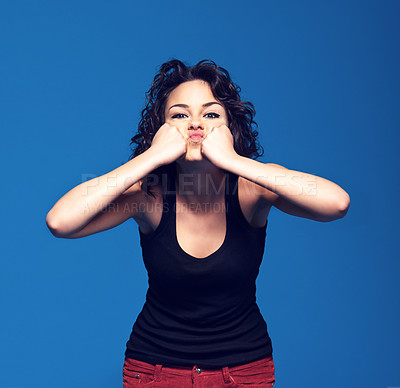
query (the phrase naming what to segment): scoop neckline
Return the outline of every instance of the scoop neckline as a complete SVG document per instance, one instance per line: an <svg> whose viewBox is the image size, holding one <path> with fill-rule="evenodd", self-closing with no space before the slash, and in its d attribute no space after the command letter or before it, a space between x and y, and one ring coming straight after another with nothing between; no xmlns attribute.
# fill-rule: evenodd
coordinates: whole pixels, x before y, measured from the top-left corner
<svg viewBox="0 0 400 388"><path fill-rule="evenodd" d="M177 227L176 196L176 186L175 179L173 179L173 207L175 211L173 215L174 219L173 221L174 231L174 241L179 251L186 257L195 261L206 261L213 257L218 255L222 253L225 249L227 245L228 236L230 231L229 225L228 214L229 213L228 209L229 203L228 188L230 184L230 173L226 171L225 176L225 190L224 195L225 215L226 227L224 240L218 249L207 256L203 258L199 258L192 255L187 252L180 246L177 235Z"/></svg>

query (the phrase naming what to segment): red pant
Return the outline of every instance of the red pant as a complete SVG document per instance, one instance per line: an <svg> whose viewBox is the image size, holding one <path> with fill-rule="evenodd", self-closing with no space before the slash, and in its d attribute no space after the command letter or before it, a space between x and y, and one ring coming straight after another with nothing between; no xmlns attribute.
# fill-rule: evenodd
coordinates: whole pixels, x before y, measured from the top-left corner
<svg viewBox="0 0 400 388"><path fill-rule="evenodd" d="M224 367L220 369L206 369L200 368L195 365L192 367L165 367L161 365L155 365L125 357L125 362L123 368L123 388L132 388L149 384L149 386L159 388L212 388L229 387L233 388L245 387L249 388L254 387L273 387L275 382L274 372L275 368L272 356L249 363L232 367Z"/></svg>

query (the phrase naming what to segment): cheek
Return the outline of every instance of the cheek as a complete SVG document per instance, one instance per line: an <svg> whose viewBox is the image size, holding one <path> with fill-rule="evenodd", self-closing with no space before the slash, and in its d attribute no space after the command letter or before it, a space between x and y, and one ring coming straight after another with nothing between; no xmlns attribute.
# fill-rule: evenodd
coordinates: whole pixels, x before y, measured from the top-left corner
<svg viewBox="0 0 400 388"><path fill-rule="evenodd" d="M187 123L182 122L184 121L174 120L173 119L168 122L166 122L172 126L176 127L181 133L185 133L187 129Z"/></svg>
<svg viewBox="0 0 400 388"><path fill-rule="evenodd" d="M230 120L229 119L228 115L226 114L223 115L222 114L218 120L221 126L223 124L229 127L229 125L228 125Z"/></svg>
<svg viewBox="0 0 400 388"><path fill-rule="evenodd" d="M229 121L225 116L223 119L222 117L219 121L219 125L226 125L229 129Z"/></svg>

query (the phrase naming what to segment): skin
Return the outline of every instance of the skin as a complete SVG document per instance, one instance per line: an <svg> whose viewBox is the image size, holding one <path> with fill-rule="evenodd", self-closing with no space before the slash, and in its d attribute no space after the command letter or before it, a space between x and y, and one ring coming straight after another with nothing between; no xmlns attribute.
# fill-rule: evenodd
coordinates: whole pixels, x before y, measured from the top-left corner
<svg viewBox="0 0 400 388"><path fill-rule="evenodd" d="M228 127L227 115L225 110L213 95L210 87L206 82L198 80L183 83L173 90L168 99L165 108L165 131L176 140L170 151L174 153L174 149L186 142L186 152L177 158L177 183L178 191L176 196L177 208L176 220L178 241L183 250L195 257L205 257L221 247L225 235L226 223L224 212L207 212L205 206L203 211L199 211L204 204L224 204L224 189L219 192L214 191L206 184L207 180L214 182L213 187L225 187L225 171L231 171L239 176L238 196L242 212L251 226L260 227L264 225L272 205L289 214L320 221L328 221L342 217L347 211L349 204L348 194L337 185L323 178L293 170L271 163L264 164L238 155L234 149L233 138ZM190 133L195 130L202 131L204 135L203 139L194 141L189 140ZM313 185L319 186L320 195L306 194ZM153 216L152 231L157 225L161 215ZM196 212L191 212L188 205L194 205ZM281 191L281 196L274 190ZM204 107L211 102L215 104Z"/></svg>
<svg viewBox="0 0 400 388"><path fill-rule="evenodd" d="M178 183L182 195L181 199L189 203L200 202L213 197L218 194L206 185L206 179L213 182L216 187L219 187L222 183L224 171L207 158L204 146L208 141L214 128L228 125L227 114L222 104L214 97L208 84L204 81L196 80L183 83L171 92L165 107L165 123L171 127L171 131L177 130L181 133L186 144L186 153L176 160L178 178L185 174L185 187L180 179ZM193 131L201 131L205 136L199 140L193 140L189 137ZM233 148L233 139L229 131L230 141ZM175 106L178 104L184 104L188 107ZM214 104L205 107L202 105L210 103ZM192 190L184 190L189 187Z"/></svg>
<svg viewBox="0 0 400 388"><path fill-rule="evenodd" d="M241 211L251 226L258 227L264 226L272 206L288 214L323 222L331 221L344 217L350 205L350 197L339 185L324 178L302 172L289 169L274 163L264 163L238 155L234 150L232 134L229 130L226 111L213 95L210 87L205 81L195 80L181 84L172 91L165 104L165 123L158 129L148 150L113 171L78 185L67 193L55 204L46 217L46 222L53 236L67 238L79 238L112 228L131 218L137 222L143 233L150 233L156 229L162 217L162 194L160 186L154 187L155 198L145 195L140 187L140 180L159 166L176 161L177 239L182 249L196 258L206 257L221 247L226 231L226 216L223 208L226 171L238 175L238 194ZM201 140L190 140L190 134L196 130L205 134Z"/></svg>
<svg viewBox="0 0 400 388"><path fill-rule="evenodd" d="M199 80L195 80L183 83L173 90L167 100L164 113L165 115L165 122L171 126L176 127L184 136L189 134L195 130L199 130L203 132L205 136L215 127L223 125L228 125L227 114L222 104L214 97L210 88L206 82ZM184 162L204 161L204 157L202 151L202 144L203 140L195 140L187 139L187 150L183 159L178 160L178 164L182 167L189 164ZM214 104L204 108L202 104L212 103ZM182 104L188 105L188 108L175 105Z"/></svg>
<svg viewBox="0 0 400 388"><path fill-rule="evenodd" d="M200 79L183 83L173 90L167 100L164 113L165 121L171 132L178 131L186 143L186 151L176 162L178 179L176 183L177 190L176 201L177 205L176 224L178 242L183 250L197 258L203 258L215 251L222 245L226 231L226 218L224 209L225 171L213 163L213 154L228 149L228 158L233 146L233 138L227 126L228 122L227 115L225 108L214 96L209 85ZM218 135L214 136L214 129L220 127L225 129L223 147L213 148L213 143L219 140ZM191 139L190 134L194 131L201 131L205 136L201 139ZM209 204L214 204L211 212ZM211 134L216 138L211 140ZM213 182L212 186L206 182ZM205 147L208 143L208 152ZM183 104L187 106L175 106Z"/></svg>

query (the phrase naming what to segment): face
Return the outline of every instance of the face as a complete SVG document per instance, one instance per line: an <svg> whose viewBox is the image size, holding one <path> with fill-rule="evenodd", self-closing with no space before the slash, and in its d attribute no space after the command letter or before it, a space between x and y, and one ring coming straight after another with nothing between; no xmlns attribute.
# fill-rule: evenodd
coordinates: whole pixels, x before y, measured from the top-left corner
<svg viewBox="0 0 400 388"><path fill-rule="evenodd" d="M165 122L178 128L181 132L193 137L188 139L187 150L185 160L192 161L196 161L204 159L201 153L201 143L203 139L199 136L193 136L197 132L204 136L213 128L224 124L228 126L227 114L222 104L218 102L214 96L208 83L201 80L195 80L182 83L171 92L167 100L165 108Z"/></svg>

